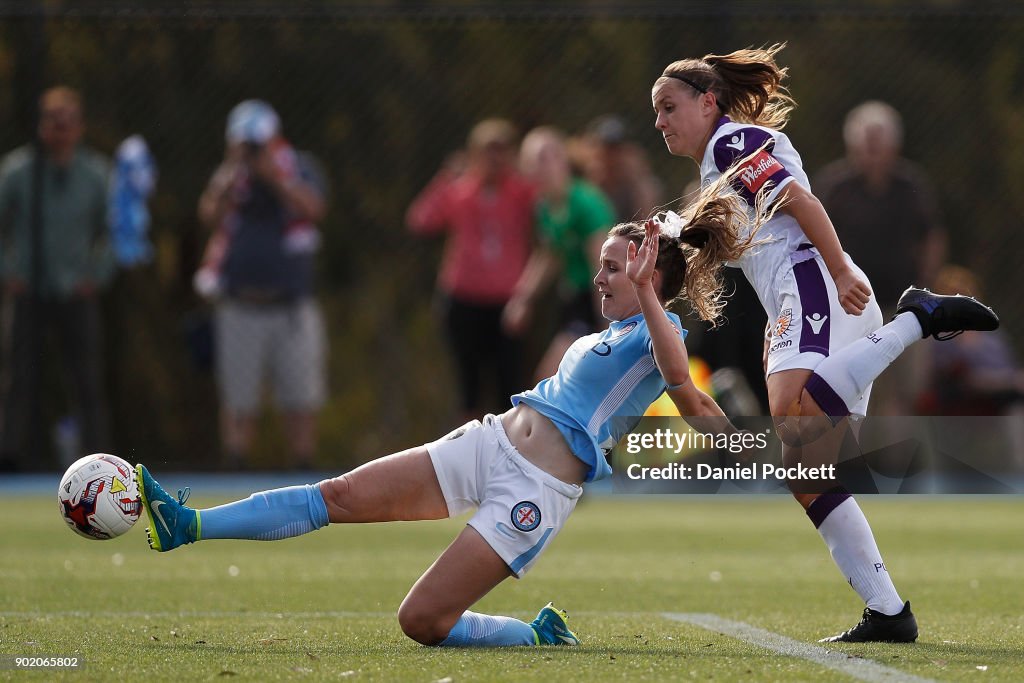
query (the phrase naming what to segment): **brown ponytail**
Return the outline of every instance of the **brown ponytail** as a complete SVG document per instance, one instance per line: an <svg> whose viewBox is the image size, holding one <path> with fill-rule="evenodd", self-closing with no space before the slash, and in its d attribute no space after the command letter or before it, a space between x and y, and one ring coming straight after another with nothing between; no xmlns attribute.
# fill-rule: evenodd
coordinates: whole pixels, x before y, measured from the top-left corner
<svg viewBox="0 0 1024 683"><path fill-rule="evenodd" d="M699 92L710 92L714 94L721 111L737 121L780 130L784 127L796 103L783 84L789 69L777 65L774 56L785 47L786 43L778 43L765 48L746 48L724 55L709 54L700 59L681 60L668 65L659 81L668 78L685 82Z"/></svg>
<svg viewBox="0 0 1024 683"><path fill-rule="evenodd" d="M767 193L771 191L771 184L766 184L756 195L752 221L746 201L730 186L742 165L738 164L713 183L702 190L685 212L679 237L661 236L655 268L662 273L661 297L667 306L684 297L699 317L715 326L725 305L723 299L725 284L720 272L726 261L738 261L746 252L766 241L756 238L760 229L782 205L778 200L770 208L766 204ZM644 223L617 224L608 234L627 238L639 245L645 236ZM660 213L652 219L661 220Z"/></svg>

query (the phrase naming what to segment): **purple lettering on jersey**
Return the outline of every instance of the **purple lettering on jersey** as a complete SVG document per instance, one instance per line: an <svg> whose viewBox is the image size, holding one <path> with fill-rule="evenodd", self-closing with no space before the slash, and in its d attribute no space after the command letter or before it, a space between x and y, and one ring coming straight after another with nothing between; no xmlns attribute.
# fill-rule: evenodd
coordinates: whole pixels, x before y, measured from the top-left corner
<svg viewBox="0 0 1024 683"><path fill-rule="evenodd" d="M748 127L738 129L719 138L714 145L714 157L717 169L723 173L738 162L744 160L745 166L731 184L751 206L758 190L770 181L776 186L791 175L785 168L771 153L774 149L774 140L768 132L759 128ZM756 151L758 154L749 159Z"/></svg>

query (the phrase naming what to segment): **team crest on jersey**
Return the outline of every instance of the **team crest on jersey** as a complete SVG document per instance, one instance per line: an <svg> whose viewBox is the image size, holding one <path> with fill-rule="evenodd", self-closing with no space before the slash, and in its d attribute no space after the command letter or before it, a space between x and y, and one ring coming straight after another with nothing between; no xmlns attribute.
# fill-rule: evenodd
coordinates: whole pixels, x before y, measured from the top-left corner
<svg viewBox="0 0 1024 683"><path fill-rule="evenodd" d="M511 521L514 526L521 531L527 532L532 531L540 525L541 519L541 513L539 507L531 501L521 501L512 508L511 515Z"/></svg>
<svg viewBox="0 0 1024 683"><path fill-rule="evenodd" d="M623 326L612 338L618 338L624 336L629 333L633 330L638 326L638 322L633 321Z"/></svg>
<svg viewBox="0 0 1024 683"><path fill-rule="evenodd" d="M773 337L784 338L790 330L792 326L792 309L788 308L782 310L780 317L777 319L773 333Z"/></svg>

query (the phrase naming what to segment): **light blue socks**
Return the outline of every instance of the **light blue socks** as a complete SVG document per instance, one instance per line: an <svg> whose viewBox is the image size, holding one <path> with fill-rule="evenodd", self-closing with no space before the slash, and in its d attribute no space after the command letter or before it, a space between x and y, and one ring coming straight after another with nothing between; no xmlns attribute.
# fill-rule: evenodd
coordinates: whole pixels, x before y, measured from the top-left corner
<svg viewBox="0 0 1024 683"><path fill-rule="evenodd" d="M249 498L220 506L199 511L200 540L223 539L277 540L304 534L322 528L329 523L327 507L318 485L312 484L276 489L252 494Z"/></svg>
<svg viewBox="0 0 1024 683"><path fill-rule="evenodd" d="M494 616L465 611L448 635L439 645L453 647L485 647L537 645L537 636L534 630L529 624L513 618L501 616Z"/></svg>

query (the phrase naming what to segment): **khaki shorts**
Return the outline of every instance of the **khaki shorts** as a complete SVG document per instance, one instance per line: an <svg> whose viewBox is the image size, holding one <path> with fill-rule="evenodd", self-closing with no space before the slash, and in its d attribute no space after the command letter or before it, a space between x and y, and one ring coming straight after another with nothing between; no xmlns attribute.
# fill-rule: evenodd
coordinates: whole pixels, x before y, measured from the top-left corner
<svg viewBox="0 0 1024 683"><path fill-rule="evenodd" d="M326 399L326 338L322 315L316 303L308 299L291 304L269 305L253 305L228 301L217 306L215 318L217 361L217 375L222 404L235 413L249 416L257 412L261 405L264 380L269 377L276 406L284 412L311 412L321 407Z"/></svg>
<svg viewBox="0 0 1024 683"><path fill-rule="evenodd" d="M477 507L476 512L468 522L486 541L509 567L517 578L522 577L559 532L574 508L583 490L580 486L564 482L538 468L523 457L510 443L498 417L489 414L482 422L474 420L427 447L451 517Z"/></svg>

